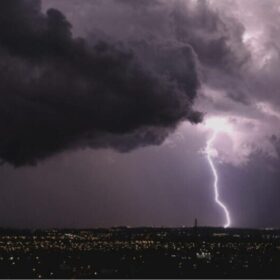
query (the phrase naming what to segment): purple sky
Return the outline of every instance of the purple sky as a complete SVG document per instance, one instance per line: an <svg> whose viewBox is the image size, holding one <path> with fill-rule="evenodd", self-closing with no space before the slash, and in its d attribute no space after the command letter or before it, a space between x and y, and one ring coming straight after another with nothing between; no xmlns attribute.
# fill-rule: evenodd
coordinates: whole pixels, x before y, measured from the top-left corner
<svg viewBox="0 0 280 280"><path fill-rule="evenodd" d="M206 1L184 0L43 0L40 7L38 0L14 0L0 5L0 76L1 86L0 156L3 163L0 168L0 226L27 227L103 227L120 225L141 226L191 226L197 217L200 225L219 226L224 224L224 214L214 201L212 185L213 177L206 159L205 148L207 141L217 127L220 131L213 148L213 157L220 176L220 197L230 210L233 227L280 227L280 172L280 97L279 93L280 47L280 4L278 0L212 0Z"/></svg>

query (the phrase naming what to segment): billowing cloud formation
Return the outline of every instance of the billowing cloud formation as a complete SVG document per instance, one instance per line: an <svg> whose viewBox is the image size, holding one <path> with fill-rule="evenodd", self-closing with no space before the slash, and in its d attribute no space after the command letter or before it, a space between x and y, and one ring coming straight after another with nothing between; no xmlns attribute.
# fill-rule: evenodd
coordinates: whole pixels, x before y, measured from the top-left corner
<svg viewBox="0 0 280 280"><path fill-rule="evenodd" d="M0 44L1 48L1 111L0 132L5 136L0 142L0 155L3 160L18 165L35 162L39 159L69 148L86 147L112 147L125 152L136 147L162 143L181 120L188 120L195 123L201 121L201 115L193 109L194 101L198 111L203 111L207 115L228 118L239 136L233 139L234 153L225 155L224 161L236 164L247 162L251 154L261 150L271 155L276 153L275 144L279 134L276 130L278 119L262 108L272 108L278 115L279 109L278 87L279 47L278 25L270 20L280 14L278 1L270 0L262 4L257 1L175 0L59 0L42 0L42 8L38 0L15 0L1 4Z"/></svg>
<svg viewBox="0 0 280 280"><path fill-rule="evenodd" d="M211 82L205 85L203 91L203 96L198 102L200 109L205 110L211 115L226 119L230 122L233 128L233 132L230 138L231 144L226 145L222 145L222 139L218 144L220 157L224 162L236 165L242 165L250 162L250 159L256 156L268 157L273 160L279 160L279 142L272 139L279 139L280 132L279 119L280 114L279 97L279 79L277 74L280 69L280 56L279 48L280 44L279 29L279 22L280 6L279 1L272 0L264 1L249 0L239 1L219 1L211 0L209 2L214 9L226 19L233 19L241 26L234 48L237 53L244 54L247 52L249 55L239 69L239 75L231 75L228 77L214 74L211 79L215 81L218 78L222 80L225 85L216 89ZM230 30L236 30L228 20L226 22ZM232 42L229 46L233 46Z"/></svg>
<svg viewBox="0 0 280 280"><path fill-rule="evenodd" d="M121 41L130 46L140 60L146 62L146 66L153 71L160 72L170 77L175 77L182 84L191 82L184 77L188 71L182 58L190 46L195 54L199 65L199 75L202 86L199 97L196 101L197 108L206 113L206 117L213 115L238 118L235 123L240 123L236 130L241 129L249 123L251 118L259 118L260 114L254 108L254 99L257 95L251 94L256 91L256 76L252 51L249 45L244 40L247 30L244 23L232 11L225 12L227 6L237 10L235 2L229 1L226 7L218 1L196 1L174 0L140 1L108 0L104 1L83 1L67 0L55 1L49 0L43 2L45 8L58 7L66 13L74 24L74 32L76 36L82 35L91 37L95 41L101 39L111 42ZM251 143L244 144L244 140L235 145L233 154L227 156L227 160L235 164L246 160L251 151L247 150L244 152L242 147L252 147ZM243 151L236 161L237 151ZM255 135L251 139L261 139ZM79 5L79 9L74 9L75 5ZM255 126L257 120L253 119ZM248 137L242 137L248 141ZM73 9L78 12L73 13ZM244 134L248 136L248 131Z"/></svg>
<svg viewBox="0 0 280 280"><path fill-rule="evenodd" d="M153 57L147 62L128 45L102 41L98 39L90 41L73 38L70 24L61 12L55 9L49 9L45 15L41 11L41 4L39 0L13 0L0 2L0 91L1 96L0 115L0 156L2 160L17 165L31 164L54 153L71 148L87 146L96 147L110 146L124 151L144 145L161 143L167 134L182 120L188 120L195 123L201 121L201 114L191 109L199 86L196 56L190 45L175 46L171 45L159 49ZM181 69L175 66L179 61Z"/></svg>

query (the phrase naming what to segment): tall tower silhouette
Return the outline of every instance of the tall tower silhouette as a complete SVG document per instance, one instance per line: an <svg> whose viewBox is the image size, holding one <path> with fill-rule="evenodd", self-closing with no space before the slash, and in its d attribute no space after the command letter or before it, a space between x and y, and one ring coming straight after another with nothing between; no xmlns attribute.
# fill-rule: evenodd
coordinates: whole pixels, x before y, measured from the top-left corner
<svg viewBox="0 0 280 280"><path fill-rule="evenodd" d="M195 218L194 223L194 228L197 228L198 226L198 222L197 218Z"/></svg>

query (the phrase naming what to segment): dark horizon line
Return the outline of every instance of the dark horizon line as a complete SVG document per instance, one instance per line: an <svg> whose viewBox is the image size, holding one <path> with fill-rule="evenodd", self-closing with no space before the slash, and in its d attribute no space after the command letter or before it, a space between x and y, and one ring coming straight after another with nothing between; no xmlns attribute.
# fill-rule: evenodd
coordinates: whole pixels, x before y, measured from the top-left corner
<svg viewBox="0 0 280 280"><path fill-rule="evenodd" d="M175 229L210 229L214 230L215 229L227 231L238 230L242 230L267 231L280 231L280 228L266 227L254 227L256 228L250 227L231 227L225 228L222 226L178 226L174 227L170 226L119 226L112 226L110 227L91 227L71 228L67 227L63 228L61 227L31 228L27 228L5 227L0 227L0 233L3 231L10 231L8 230L17 231L82 231L103 230L126 229L126 230L143 229L164 229L168 230Z"/></svg>

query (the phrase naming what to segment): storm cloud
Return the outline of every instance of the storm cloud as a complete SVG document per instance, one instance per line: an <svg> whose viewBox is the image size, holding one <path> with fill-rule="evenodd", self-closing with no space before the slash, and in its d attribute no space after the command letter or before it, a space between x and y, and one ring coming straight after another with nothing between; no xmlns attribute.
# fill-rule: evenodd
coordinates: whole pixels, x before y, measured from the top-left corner
<svg viewBox="0 0 280 280"><path fill-rule="evenodd" d="M112 148L125 152L148 145L159 145L185 120L195 123L201 122L203 114L230 117L241 131L249 124L257 129L253 138L245 130L243 146L256 146L261 149L274 145L270 140L274 129L267 122L268 116L262 105L270 108L272 103L278 104L277 91L279 80L276 75L279 63L278 38L275 24L262 25L245 17L244 7L250 9L267 23L277 9L276 1L270 1L264 9L254 1L200 1L162 0L147 1L111 0L63 0L57 1L14 0L0 4L0 78L1 82L0 129L2 137L0 141L0 156L2 160L17 166L31 164L65 150L89 147L94 148ZM256 25L263 32L256 41Z"/></svg>
<svg viewBox="0 0 280 280"><path fill-rule="evenodd" d="M161 143L180 121L185 120L195 123L201 121L201 114L191 109L199 86L196 56L190 44L179 48L169 47L159 52L159 57L152 60L148 65L128 46L98 40L91 42L78 38L74 38L71 31L71 25L59 10L49 9L45 14L41 12L41 4L39 0L13 0L0 2L0 88L1 96L0 115L0 155L1 159L15 165L34 164L39 160L66 149L82 147L112 147L124 151L140 146ZM172 63L172 59L179 60L185 72L177 71ZM169 71L162 71L163 67L158 65L161 60L172 66Z"/></svg>

